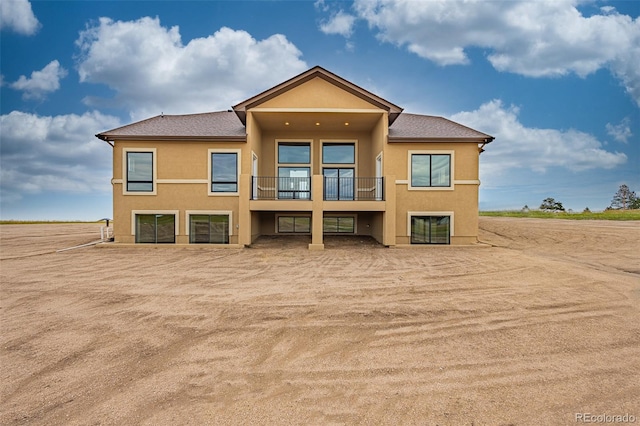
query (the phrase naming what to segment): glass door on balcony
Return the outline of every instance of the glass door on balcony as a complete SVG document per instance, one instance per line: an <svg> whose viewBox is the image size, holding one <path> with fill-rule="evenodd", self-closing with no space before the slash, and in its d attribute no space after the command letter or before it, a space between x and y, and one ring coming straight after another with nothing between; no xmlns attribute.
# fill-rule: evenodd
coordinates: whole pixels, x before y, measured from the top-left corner
<svg viewBox="0 0 640 426"><path fill-rule="evenodd" d="M310 199L310 192L311 188L310 177L310 168L306 167L279 167L278 172L278 199Z"/></svg>
<svg viewBox="0 0 640 426"><path fill-rule="evenodd" d="M325 200L354 200L355 168L323 168L324 180L324 190Z"/></svg>

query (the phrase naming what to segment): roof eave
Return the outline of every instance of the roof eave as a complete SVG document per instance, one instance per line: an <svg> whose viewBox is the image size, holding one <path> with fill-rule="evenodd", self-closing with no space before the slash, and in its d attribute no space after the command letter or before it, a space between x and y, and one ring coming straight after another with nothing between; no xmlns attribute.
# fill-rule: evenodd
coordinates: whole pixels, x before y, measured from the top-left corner
<svg viewBox="0 0 640 426"><path fill-rule="evenodd" d="M484 144L489 143L495 138L491 137L470 137L466 138L456 137L418 137L388 136L388 142L391 143L460 143L480 143Z"/></svg>
<svg viewBox="0 0 640 426"><path fill-rule="evenodd" d="M246 136L185 136L173 135L169 136L139 135L121 135L97 134L96 137L107 142L116 140L123 141L184 141L207 142L215 141L216 142L246 142Z"/></svg>

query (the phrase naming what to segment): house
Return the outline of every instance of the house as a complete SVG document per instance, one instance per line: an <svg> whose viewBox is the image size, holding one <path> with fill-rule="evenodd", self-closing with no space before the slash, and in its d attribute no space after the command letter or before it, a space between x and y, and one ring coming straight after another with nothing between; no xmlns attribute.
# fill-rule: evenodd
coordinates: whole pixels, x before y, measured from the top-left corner
<svg viewBox="0 0 640 426"><path fill-rule="evenodd" d="M234 106L232 110L188 115L161 115L95 135L113 146L113 172L114 234L116 243L224 244L237 247L249 245L260 235L310 235L309 249L323 249L323 235L368 235L387 247L429 244L471 244L477 242L478 220L479 155L493 137L444 118L406 113L398 106L320 67L315 67Z"/></svg>

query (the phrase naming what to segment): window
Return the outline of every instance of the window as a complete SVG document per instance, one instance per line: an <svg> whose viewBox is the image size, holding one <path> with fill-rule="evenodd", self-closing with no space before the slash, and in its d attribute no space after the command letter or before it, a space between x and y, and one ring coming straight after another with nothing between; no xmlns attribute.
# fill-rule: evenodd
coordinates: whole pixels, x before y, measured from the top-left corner
<svg viewBox="0 0 640 426"><path fill-rule="evenodd" d="M310 144L308 143L298 143L296 142L286 143L278 143L278 162L282 164L310 164L311 153Z"/></svg>
<svg viewBox="0 0 640 426"><path fill-rule="evenodd" d="M323 217L323 233L355 233L355 217L351 216L347 216L343 217Z"/></svg>
<svg viewBox="0 0 640 426"><path fill-rule="evenodd" d="M324 200L354 200L355 185L354 172L354 168L324 168L323 172L324 176Z"/></svg>
<svg viewBox="0 0 640 426"><path fill-rule="evenodd" d="M175 215L171 214L135 214L135 243L175 243Z"/></svg>
<svg viewBox="0 0 640 426"><path fill-rule="evenodd" d="M305 233L307 234L311 232L311 218L308 216L279 216L277 223L277 233Z"/></svg>
<svg viewBox="0 0 640 426"><path fill-rule="evenodd" d="M189 232L189 239L190 243L229 244L229 215L192 215L189 216L190 225Z"/></svg>
<svg viewBox="0 0 640 426"><path fill-rule="evenodd" d="M355 144L351 143L324 143L322 147L322 160L324 164L355 164Z"/></svg>
<svg viewBox="0 0 640 426"><path fill-rule="evenodd" d="M324 200L355 200L355 185L356 181L355 176L355 143L341 142L323 142L322 147L322 157L324 181ZM352 165L351 167L337 166L341 164L348 164Z"/></svg>
<svg viewBox="0 0 640 426"><path fill-rule="evenodd" d="M238 193L238 153L234 152L211 152L211 193Z"/></svg>
<svg viewBox="0 0 640 426"><path fill-rule="evenodd" d="M153 152L140 152L126 151L126 192L153 192L154 188L153 175Z"/></svg>
<svg viewBox="0 0 640 426"><path fill-rule="evenodd" d="M278 199L310 199L310 168L306 167L278 167Z"/></svg>
<svg viewBox="0 0 640 426"><path fill-rule="evenodd" d="M411 216L411 244L450 244L450 216Z"/></svg>
<svg viewBox="0 0 640 426"><path fill-rule="evenodd" d="M411 154L411 167L410 178L412 187L451 187L451 154Z"/></svg>
<svg viewBox="0 0 640 426"><path fill-rule="evenodd" d="M278 192L277 199L300 199L309 200L311 197L311 170L310 166L311 162L311 144L306 142L278 142L277 146L278 164L278 180L277 184Z"/></svg>

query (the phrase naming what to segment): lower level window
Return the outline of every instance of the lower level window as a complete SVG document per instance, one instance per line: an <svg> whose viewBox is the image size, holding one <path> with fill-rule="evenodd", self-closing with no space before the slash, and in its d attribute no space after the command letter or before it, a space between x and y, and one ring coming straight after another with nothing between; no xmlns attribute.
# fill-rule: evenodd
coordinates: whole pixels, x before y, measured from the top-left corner
<svg viewBox="0 0 640 426"><path fill-rule="evenodd" d="M190 243L227 244L229 243L229 215L190 215Z"/></svg>
<svg viewBox="0 0 640 426"><path fill-rule="evenodd" d="M136 222L135 239L136 243L175 243L175 215L171 214L138 214L136 217Z"/></svg>
<svg viewBox="0 0 640 426"><path fill-rule="evenodd" d="M345 217L323 217L323 233L355 233L355 218L352 216Z"/></svg>
<svg viewBox="0 0 640 426"><path fill-rule="evenodd" d="M278 216L278 225L277 229L278 233L307 233L307 234L311 232L311 218L307 216Z"/></svg>
<svg viewBox="0 0 640 426"><path fill-rule="evenodd" d="M450 216L411 216L411 244L450 244Z"/></svg>

